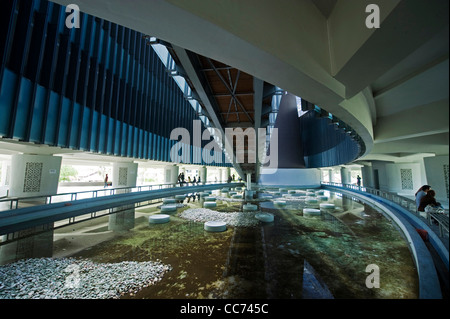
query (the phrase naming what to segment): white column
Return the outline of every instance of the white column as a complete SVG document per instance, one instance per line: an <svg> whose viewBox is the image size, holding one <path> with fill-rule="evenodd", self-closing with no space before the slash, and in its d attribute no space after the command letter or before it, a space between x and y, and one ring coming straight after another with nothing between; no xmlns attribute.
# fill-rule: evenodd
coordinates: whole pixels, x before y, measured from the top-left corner
<svg viewBox="0 0 450 319"><path fill-rule="evenodd" d="M253 174L249 173L246 173L247 184L246 188L248 189L246 190L251 190L252 183L251 180L251 175Z"/></svg>
<svg viewBox="0 0 450 319"><path fill-rule="evenodd" d="M164 183L169 184L176 184L178 180L179 170L179 166L177 165L168 165L164 167Z"/></svg>
<svg viewBox="0 0 450 319"><path fill-rule="evenodd" d="M112 187L116 188L121 187L136 187L138 165L137 163L129 162L114 162L113 166Z"/></svg>
<svg viewBox="0 0 450 319"><path fill-rule="evenodd" d="M136 187L137 177L138 164L131 162L117 162L113 164L112 188L129 187ZM135 222L135 204L119 206L112 209L113 213L109 215L109 220L108 229L115 231L122 231L134 228ZM116 190L116 194L131 192L131 189L124 189L122 190Z"/></svg>
<svg viewBox="0 0 450 319"><path fill-rule="evenodd" d="M199 169L199 176L201 179L201 183L203 184L207 182L207 170L206 166L204 166Z"/></svg>
<svg viewBox="0 0 450 319"><path fill-rule="evenodd" d="M10 187L10 196L25 197L57 194L58 184L62 158L49 155L40 155L20 154L12 156L9 181ZM49 223L44 225L21 230L17 232L3 236L3 241L9 238L17 238L17 240L0 246L0 264L3 264L26 258L52 257L53 251L53 223Z"/></svg>
<svg viewBox="0 0 450 319"><path fill-rule="evenodd" d="M351 181L350 176L350 170L346 167L341 167L341 183L344 184L350 184Z"/></svg>
<svg viewBox="0 0 450 319"><path fill-rule="evenodd" d="M52 195L57 194L60 171L62 158L57 156L47 155L38 155L21 154L12 156L11 164L10 187L9 196L16 197L27 197L45 195Z"/></svg>
<svg viewBox="0 0 450 319"><path fill-rule="evenodd" d="M370 166L364 165L361 169L361 174L362 180L361 185L367 187L374 188L374 183L372 166Z"/></svg>

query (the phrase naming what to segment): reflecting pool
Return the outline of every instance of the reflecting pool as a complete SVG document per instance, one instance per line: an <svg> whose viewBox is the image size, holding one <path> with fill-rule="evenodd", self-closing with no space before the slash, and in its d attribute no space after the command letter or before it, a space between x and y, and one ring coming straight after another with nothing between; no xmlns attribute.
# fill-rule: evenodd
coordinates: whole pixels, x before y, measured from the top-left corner
<svg viewBox="0 0 450 319"><path fill-rule="evenodd" d="M418 280L417 271L407 241L393 222L369 205L341 194L322 190L301 190L267 189L258 192L254 199L246 199L241 190L225 192L215 191L206 200L216 201L216 207L203 208L206 197L197 194L196 198L185 199L175 211L163 213L171 216L168 223L149 223L149 216L161 213L161 203L135 209L133 229L125 231L108 231L108 216L55 230L54 243L54 256L74 257L92 260L97 263L115 263L127 261L157 261L172 267L159 282L137 291L122 296L122 298L312 298L418 298ZM214 220L214 212L233 214L239 212L234 223L227 224L227 230L220 232L209 232L204 230L204 221ZM254 218L256 213L273 214L273 222L264 222ZM379 270L379 276L375 278L376 273L365 268L370 265L376 265ZM257 205L256 210L244 211L243 204ZM372 288L369 283L379 282L379 288Z"/></svg>

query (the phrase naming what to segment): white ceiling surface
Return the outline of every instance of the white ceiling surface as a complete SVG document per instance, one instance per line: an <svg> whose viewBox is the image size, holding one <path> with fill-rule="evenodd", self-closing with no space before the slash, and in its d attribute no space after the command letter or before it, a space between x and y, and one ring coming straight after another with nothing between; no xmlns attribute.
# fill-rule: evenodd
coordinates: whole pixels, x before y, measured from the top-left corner
<svg viewBox="0 0 450 319"><path fill-rule="evenodd" d="M448 155L449 66L448 61L449 28L448 23L448 1L398 0L304 0L300 1L284 0L213 1L207 0L134 0L132 6L128 0L54 0L63 5L78 4L81 11L103 18L153 36L232 66L308 100L337 116L354 128L366 143L367 150L361 160L378 160L401 161L416 156ZM379 4L382 26L378 29L368 29L363 25L366 17L365 6L370 3ZM0 153L5 151L0 143ZM64 153L61 148L56 153Z"/></svg>

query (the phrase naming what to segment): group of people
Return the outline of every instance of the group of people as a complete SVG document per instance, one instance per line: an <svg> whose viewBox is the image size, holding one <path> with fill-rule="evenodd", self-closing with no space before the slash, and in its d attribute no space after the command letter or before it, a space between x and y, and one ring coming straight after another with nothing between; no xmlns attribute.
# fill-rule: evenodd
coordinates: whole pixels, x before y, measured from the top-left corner
<svg viewBox="0 0 450 319"><path fill-rule="evenodd" d="M179 182L181 187L184 183L192 183L194 184L201 183L201 179L199 175L197 179L197 177L194 177L191 181L191 177L189 176L188 175L188 180L186 182L184 173L180 173L178 176L178 184Z"/></svg>
<svg viewBox="0 0 450 319"><path fill-rule="evenodd" d="M423 185L416 193L415 195L416 203L417 210L420 212L425 212L425 208L429 205L430 205L435 208L443 208L441 204L440 203L436 201L435 196L436 194L434 190L432 190L430 185Z"/></svg>

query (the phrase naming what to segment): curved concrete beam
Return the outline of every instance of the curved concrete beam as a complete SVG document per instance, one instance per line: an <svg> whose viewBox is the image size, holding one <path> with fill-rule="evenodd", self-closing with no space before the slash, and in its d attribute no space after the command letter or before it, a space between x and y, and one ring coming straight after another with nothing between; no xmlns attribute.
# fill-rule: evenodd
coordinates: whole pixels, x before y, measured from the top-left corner
<svg viewBox="0 0 450 319"><path fill-rule="evenodd" d="M345 100L345 86L331 76L329 55L327 21L314 4L307 1L290 1L282 5L270 0L262 0L255 3L251 1L241 1L235 4L228 2L220 3L202 0L191 1L151 0L153 1L135 0L132 5L126 0L52 0L63 5L74 3L78 5L81 11L156 37L194 52L228 64L269 83L276 85L319 106L335 115L353 127L366 143L366 150L370 152L372 141L372 126L358 122L361 113L353 114L354 110L367 109L368 105L361 105L357 108L347 108L339 105Z"/></svg>

